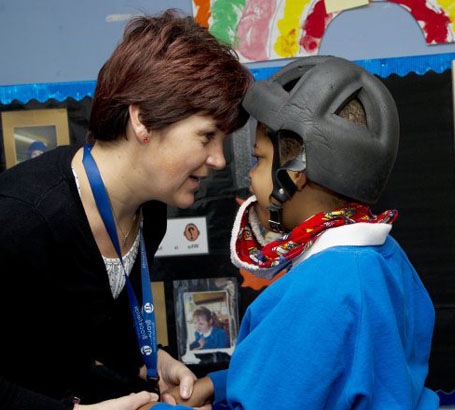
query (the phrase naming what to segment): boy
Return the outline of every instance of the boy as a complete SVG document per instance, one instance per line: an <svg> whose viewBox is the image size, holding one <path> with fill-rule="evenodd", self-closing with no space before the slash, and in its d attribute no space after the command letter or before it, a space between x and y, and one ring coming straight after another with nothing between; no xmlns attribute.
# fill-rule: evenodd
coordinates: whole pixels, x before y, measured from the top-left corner
<svg viewBox="0 0 455 410"><path fill-rule="evenodd" d="M247 111L259 122L254 151L258 161L250 173L252 197L243 204L236 219L231 244L231 256L234 264L267 279L284 269L290 270L261 294L249 307L242 322L237 345L228 370L211 374L197 382L190 401L176 401L190 405L203 405L214 395L215 402L227 401L230 409L310 409L438 409L438 396L423 386L427 373L434 318L432 303L418 276L401 248L388 234L397 215L397 211L387 211L375 217L367 206L377 201L385 186L395 160L398 147L399 123L394 100L380 81L355 64L339 58L318 56L300 59L288 65L268 80L255 83L248 92L243 103ZM263 241L263 228L287 233L280 239L268 244Z"/></svg>

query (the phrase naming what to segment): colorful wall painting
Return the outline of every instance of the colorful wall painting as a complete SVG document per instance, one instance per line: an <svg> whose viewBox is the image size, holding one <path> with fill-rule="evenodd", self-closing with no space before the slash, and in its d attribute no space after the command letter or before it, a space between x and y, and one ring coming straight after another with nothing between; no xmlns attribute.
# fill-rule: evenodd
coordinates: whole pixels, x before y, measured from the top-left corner
<svg viewBox="0 0 455 410"><path fill-rule="evenodd" d="M326 13L325 0L192 0L195 20L209 29L219 39L233 46L237 51L242 63L312 55L317 54L321 40L328 25L341 11ZM427 44L438 44L455 42L455 2L451 0L385 0L403 7L415 18L421 29Z"/></svg>
<svg viewBox="0 0 455 410"><path fill-rule="evenodd" d="M349 9L367 5L369 4L369 0L324 0L327 13L331 13L336 11L340 11L347 10Z"/></svg>
<svg viewBox="0 0 455 410"><path fill-rule="evenodd" d="M407 10L415 19L419 25L424 35L427 44L438 44L455 42L455 2L452 0L387 0L388 2L398 4Z"/></svg>

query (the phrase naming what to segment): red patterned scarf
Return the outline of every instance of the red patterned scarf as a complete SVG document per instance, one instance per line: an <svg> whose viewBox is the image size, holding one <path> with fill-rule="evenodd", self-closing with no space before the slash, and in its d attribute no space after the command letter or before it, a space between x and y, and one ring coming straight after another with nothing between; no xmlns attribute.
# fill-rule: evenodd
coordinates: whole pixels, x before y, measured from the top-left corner
<svg viewBox="0 0 455 410"><path fill-rule="evenodd" d="M371 211L369 207L355 202L349 203L345 206L331 212L321 212L309 218L290 232L278 239L267 244L261 244L257 234L250 223L250 214L253 208L253 201L244 210L240 220L240 228L236 237L232 237L231 249L235 249L236 254L241 261L267 270L271 268L277 273L290 265L294 259L310 249L317 239L328 229L360 222L367 223L385 223L392 224L398 216L397 210L388 210L376 216Z"/></svg>

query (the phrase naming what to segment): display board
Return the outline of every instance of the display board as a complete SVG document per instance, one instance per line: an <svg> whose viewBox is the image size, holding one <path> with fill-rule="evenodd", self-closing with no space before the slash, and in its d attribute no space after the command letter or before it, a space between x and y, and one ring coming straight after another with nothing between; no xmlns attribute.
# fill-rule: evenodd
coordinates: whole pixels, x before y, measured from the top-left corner
<svg viewBox="0 0 455 410"><path fill-rule="evenodd" d="M383 80L397 102L400 119L401 136L398 157L387 188L375 210L395 208L400 212L391 233L404 249L423 281L430 294L436 309L436 322L430 362L430 372L427 382L430 388L452 391L455 387L455 287L455 266L453 262L455 247L455 219L450 216L455 207L455 159L453 118L451 72L448 70L440 74L429 72L422 76L411 73L404 77L393 75Z"/></svg>
<svg viewBox="0 0 455 410"><path fill-rule="evenodd" d="M455 387L455 273L453 258L455 247L455 220L450 215L455 206L455 164L451 72L448 70L442 73L428 72L422 75L410 73L402 77L394 74L382 80L392 93L397 103L401 122L401 139L397 161L388 186L380 202L373 208L378 211L393 208L398 209L399 215L391 234L399 241L419 273L433 300L436 310L436 325L430 361L430 372L427 383L430 388L452 391ZM178 323L182 321L175 309L175 282L219 278L232 278L237 287L236 303L239 317L242 317L247 307L268 283L255 284L231 265L229 254L229 243L232 225L238 206L236 199L248 197L248 157L245 153L250 145L249 130L247 126L233 138L227 140L225 147L227 165L224 170L214 173L202 184L195 205L185 210L168 208L168 218L184 218L184 224L191 241L195 232L190 230L193 218L196 222L194 226L199 227L199 218L203 218L207 241L207 252L157 257L152 268L152 281L163 282L165 295L169 349L177 357L179 352L179 340ZM67 109L70 143L82 143L85 138L92 99L88 97L79 101L69 98L60 102L53 100L21 103L16 100L0 107L1 112L28 110L63 108ZM198 376L225 367L228 363L225 355L221 361L219 357L190 366ZM0 146L0 166L2 172L6 168L3 146ZM187 329L185 338L191 343ZM236 330L229 327L229 331L235 334ZM191 288L190 293L199 292ZM232 322L237 323L232 315Z"/></svg>

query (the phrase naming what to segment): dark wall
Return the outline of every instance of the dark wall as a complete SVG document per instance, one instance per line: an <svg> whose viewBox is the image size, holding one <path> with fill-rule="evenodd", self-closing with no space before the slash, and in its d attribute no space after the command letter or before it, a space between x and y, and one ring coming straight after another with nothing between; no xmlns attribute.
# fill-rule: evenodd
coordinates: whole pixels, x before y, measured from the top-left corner
<svg viewBox="0 0 455 410"><path fill-rule="evenodd" d="M455 256L455 218L451 215L455 210L455 169L453 115L450 70L440 74L431 72L421 76L412 73L404 77L393 75L383 80L392 93L397 103L401 122L401 137L398 157L387 188L381 200L373 209L377 211L393 208L398 209L399 216L393 227L392 234L402 246L419 273L433 300L436 310L436 324L430 364L429 386L436 389L452 390L455 386L455 289L455 270L453 260ZM229 256L229 243L231 228L237 208L235 197L248 197L248 191L235 186L235 164L233 146L228 140L225 147L227 166L225 170L213 174L203 185L194 206L187 210L169 208L168 217L207 216L210 255L157 258L152 271L152 280L165 281L167 305L170 349L173 354L177 354L172 280L234 276L241 282L242 278L231 264ZM91 99L87 98L79 102L69 99L63 102L49 101L43 104L33 101L24 105L16 102L6 106L0 106L0 110L10 110L67 107L70 127L70 138L73 143L84 141L88 123ZM240 317L259 292L246 288L239 288ZM209 370L225 367L226 363L193 367L199 376ZM0 171L5 165L3 150L0 146Z"/></svg>
<svg viewBox="0 0 455 410"><path fill-rule="evenodd" d="M383 80L393 95L397 103L401 125L400 145L397 160L386 190L375 209L380 210L394 208L399 211L399 216L392 229L392 235L398 240L416 269L429 292L436 308L436 323L430 365L430 374L427 382L430 387L451 390L455 388L455 267L453 259L455 255L455 218L451 215L455 210L455 176L454 139L451 72L449 70L441 74L430 72L422 76L412 73L404 77L393 75Z"/></svg>

